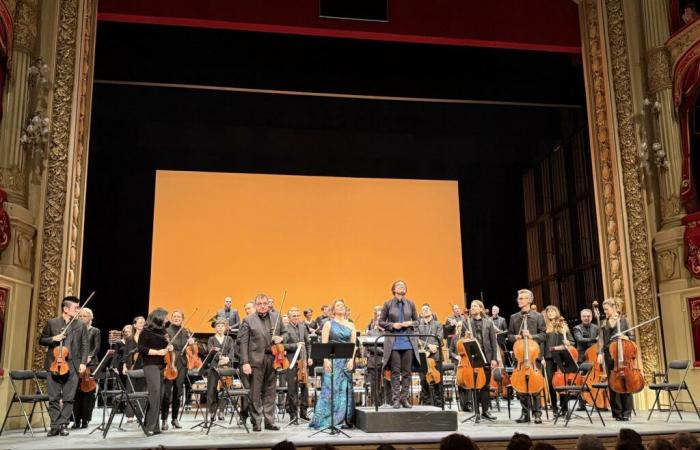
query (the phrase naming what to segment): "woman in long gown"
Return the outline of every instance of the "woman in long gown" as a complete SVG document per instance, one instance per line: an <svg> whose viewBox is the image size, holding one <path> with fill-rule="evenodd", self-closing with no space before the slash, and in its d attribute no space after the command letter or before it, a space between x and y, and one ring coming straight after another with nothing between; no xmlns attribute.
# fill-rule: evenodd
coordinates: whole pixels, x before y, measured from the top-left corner
<svg viewBox="0 0 700 450"><path fill-rule="evenodd" d="M316 429L321 429L331 425L331 410L333 415L333 424L346 428L351 428L355 410L352 375L354 358L346 359L324 360L324 372L321 391L317 399L312 420L309 426ZM354 343L356 339L356 331L353 323L345 319L346 306L344 300L336 300L331 309L333 319L324 323L322 331L322 343L336 342L341 343ZM333 402L331 405L331 389L333 389ZM331 387L331 370L333 374L333 384Z"/></svg>

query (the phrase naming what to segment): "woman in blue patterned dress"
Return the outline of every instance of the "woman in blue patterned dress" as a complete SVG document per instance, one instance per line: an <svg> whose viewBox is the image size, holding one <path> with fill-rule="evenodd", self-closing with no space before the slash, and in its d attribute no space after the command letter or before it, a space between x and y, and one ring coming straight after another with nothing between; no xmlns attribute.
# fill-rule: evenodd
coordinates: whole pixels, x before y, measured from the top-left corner
<svg viewBox="0 0 700 450"><path fill-rule="evenodd" d="M321 391L316 402L313 418L309 426L316 429L321 429L331 425L331 409L333 416L333 424L345 428L351 428L353 420L355 407L354 402L352 373L354 357L349 359L324 360L324 372ZM331 342L354 343L356 339L356 331L353 323L345 319L346 306L344 300L336 300L331 309L333 319L323 325L321 343ZM333 403L331 406L331 389L333 389ZM331 386L331 370L333 374L333 386Z"/></svg>

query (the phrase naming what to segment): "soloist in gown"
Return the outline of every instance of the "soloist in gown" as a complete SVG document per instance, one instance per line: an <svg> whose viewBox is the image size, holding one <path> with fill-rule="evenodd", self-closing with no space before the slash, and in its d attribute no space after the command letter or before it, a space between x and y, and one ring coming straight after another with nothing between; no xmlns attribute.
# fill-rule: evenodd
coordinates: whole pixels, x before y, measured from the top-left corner
<svg viewBox="0 0 700 450"><path fill-rule="evenodd" d="M345 370L348 359L338 359L332 360L333 374L333 386L331 386L331 375L324 372L322 379L322 387L315 406L314 414L309 426L315 429L321 429L331 425L331 409L333 413L333 424L339 426L345 423L352 424L355 406L354 401L352 373ZM328 342L351 343L352 329L331 319L331 325ZM333 403L331 406L331 389L333 389Z"/></svg>

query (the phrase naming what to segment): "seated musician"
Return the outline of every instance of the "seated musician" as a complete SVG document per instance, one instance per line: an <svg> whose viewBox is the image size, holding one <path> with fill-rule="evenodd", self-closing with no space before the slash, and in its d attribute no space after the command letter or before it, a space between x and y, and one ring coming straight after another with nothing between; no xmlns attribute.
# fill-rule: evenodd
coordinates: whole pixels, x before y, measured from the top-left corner
<svg viewBox="0 0 700 450"><path fill-rule="evenodd" d="M435 337L419 337L419 344L421 351L425 351L428 357L436 362L436 366L441 372L441 356L439 350L439 340L443 335L443 327L435 318L428 303L422 305L418 328L418 333L423 334L428 334ZM429 385L426 379L426 373L422 370L420 374L421 382L421 389L420 400L422 405L428 405L442 407L443 399L442 387L440 383Z"/></svg>

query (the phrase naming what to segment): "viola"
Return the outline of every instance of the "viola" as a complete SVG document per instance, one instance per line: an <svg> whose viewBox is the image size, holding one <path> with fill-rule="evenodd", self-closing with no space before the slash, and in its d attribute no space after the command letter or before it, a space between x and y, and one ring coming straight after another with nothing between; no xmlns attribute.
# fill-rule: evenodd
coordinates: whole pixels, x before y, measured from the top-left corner
<svg viewBox="0 0 700 450"><path fill-rule="evenodd" d="M570 373L566 374L562 372L560 368L558 368L552 377L552 385L555 387L562 387L568 385L570 385L576 381L577 375L576 373ZM555 347L556 350L567 350L573 360L574 361L578 361L578 352L576 348L570 345L561 344L563 345ZM567 335L568 327L562 317L555 326L562 335L563 340L567 340Z"/></svg>
<svg viewBox="0 0 700 450"><path fill-rule="evenodd" d="M518 364L511 375L511 385L516 392L523 394L535 394L541 392L545 387L545 379L535 363L540 351L540 347L538 343L528 335L522 332L526 328L527 318L528 317L524 316L521 328L521 334L522 338L516 341L513 346L513 352Z"/></svg>
<svg viewBox="0 0 700 450"><path fill-rule="evenodd" d="M164 357L166 365L164 371L164 378L167 380L172 381L176 379L178 375L178 370L175 364L176 357L174 351L168 351Z"/></svg>
<svg viewBox="0 0 700 450"><path fill-rule="evenodd" d="M476 369L472 366L466 350L466 343L473 341L480 345L473 336L469 317L466 320L468 337L465 339L458 339L456 346L456 350L460 357L456 378L458 385L466 389L481 389L486 383L485 370L481 367ZM461 331L462 322L459 322L456 329L457 331L456 337L460 335Z"/></svg>
<svg viewBox="0 0 700 450"><path fill-rule="evenodd" d="M301 350L299 357L297 361L297 378L298 382L304 385L308 384L308 366L306 352L306 346L304 345Z"/></svg>
<svg viewBox="0 0 700 450"><path fill-rule="evenodd" d="M277 344L273 344L271 350L274 358L273 365L274 370L279 371L287 370L289 367L289 362L286 356L286 352L282 343Z"/></svg>
<svg viewBox="0 0 700 450"><path fill-rule="evenodd" d="M427 370L425 375L425 379L428 384L432 385L437 384L441 382L441 373L437 366L436 360L430 357L431 354L427 346L426 342L420 341L422 345L421 352L425 354L427 365Z"/></svg>
<svg viewBox="0 0 700 450"><path fill-rule="evenodd" d="M92 392L97 388L97 384L95 379L96 378L92 377L90 369L86 367L86 370L79 376L80 380L79 389L83 392L87 393Z"/></svg>
<svg viewBox="0 0 700 450"><path fill-rule="evenodd" d="M60 341L59 345L52 349L53 355L53 361L49 369L50 373L55 376L63 376L69 373L70 369L67 360L70 354L68 347L64 346L64 341Z"/></svg>
<svg viewBox="0 0 700 450"><path fill-rule="evenodd" d="M609 348L611 356L614 361L614 367L610 374L608 382L610 387L614 392L634 394L642 391L645 385L645 381L642 371L637 368L636 360L638 352L637 346L633 341L626 339L622 339L620 322L621 322L619 315L616 319L617 332L618 336L615 343L611 343Z"/></svg>
<svg viewBox="0 0 700 450"><path fill-rule="evenodd" d="M186 346L185 349L186 349L187 365L188 370L196 370L202 367L203 362L199 354L199 345L195 342L194 344Z"/></svg>

